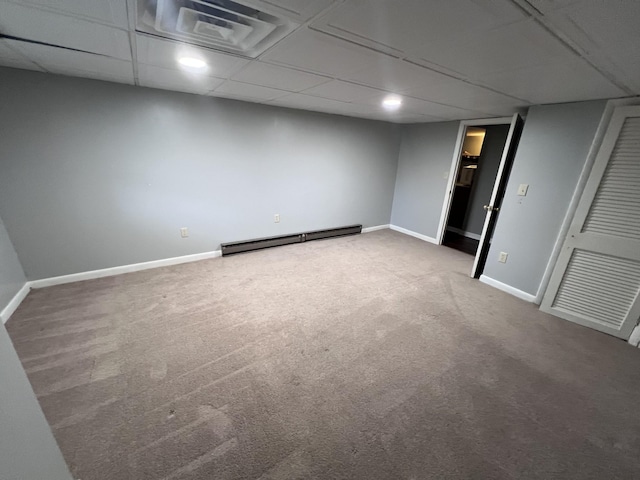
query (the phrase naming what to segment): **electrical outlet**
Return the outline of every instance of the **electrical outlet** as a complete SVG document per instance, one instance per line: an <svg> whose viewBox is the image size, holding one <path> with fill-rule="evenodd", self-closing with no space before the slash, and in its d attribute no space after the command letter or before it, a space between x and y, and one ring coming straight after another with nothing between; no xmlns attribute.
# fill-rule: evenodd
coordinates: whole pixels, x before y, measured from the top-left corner
<svg viewBox="0 0 640 480"><path fill-rule="evenodd" d="M528 189L529 185L527 184L520 184L518 190L518 196L526 196L527 194Z"/></svg>
<svg viewBox="0 0 640 480"><path fill-rule="evenodd" d="M280 223L280 214L274 214L274 223Z"/></svg>
<svg viewBox="0 0 640 480"><path fill-rule="evenodd" d="M188 229L187 227L184 227L180 228L180 233L182 238L187 238L189 236Z"/></svg>
<svg viewBox="0 0 640 480"><path fill-rule="evenodd" d="M504 252L500 252L498 260L501 263L506 263L507 261L508 253Z"/></svg>

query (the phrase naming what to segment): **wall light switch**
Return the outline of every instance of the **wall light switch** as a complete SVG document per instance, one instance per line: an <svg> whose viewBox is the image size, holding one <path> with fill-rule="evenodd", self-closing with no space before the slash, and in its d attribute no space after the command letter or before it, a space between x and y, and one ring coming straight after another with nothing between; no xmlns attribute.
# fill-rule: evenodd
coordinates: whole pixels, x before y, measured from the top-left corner
<svg viewBox="0 0 640 480"><path fill-rule="evenodd" d="M274 214L274 223L279 223L280 221L280 214Z"/></svg>
<svg viewBox="0 0 640 480"><path fill-rule="evenodd" d="M518 190L518 195L521 196L526 196L527 194L528 189L529 185L527 184L520 184Z"/></svg>
<svg viewBox="0 0 640 480"><path fill-rule="evenodd" d="M501 263L506 263L508 255L508 253L504 252L500 252L498 260Z"/></svg>
<svg viewBox="0 0 640 480"><path fill-rule="evenodd" d="M446 171L443 173L443 177L445 180L449 178L449 171Z"/></svg>
<svg viewBox="0 0 640 480"><path fill-rule="evenodd" d="M185 238L189 236L188 229L187 227L184 227L180 228L181 237L184 238Z"/></svg>

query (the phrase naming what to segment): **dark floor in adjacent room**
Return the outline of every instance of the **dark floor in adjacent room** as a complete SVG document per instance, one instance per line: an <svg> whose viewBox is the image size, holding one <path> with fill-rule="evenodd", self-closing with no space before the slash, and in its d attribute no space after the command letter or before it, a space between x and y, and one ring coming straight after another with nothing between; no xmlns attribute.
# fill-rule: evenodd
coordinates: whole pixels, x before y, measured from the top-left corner
<svg viewBox="0 0 640 480"><path fill-rule="evenodd" d="M479 245L479 241L459 234L451 231L446 231L443 241L443 245L463 252L475 256Z"/></svg>
<svg viewBox="0 0 640 480"><path fill-rule="evenodd" d="M32 291L6 325L74 477L84 480L345 479L629 479L640 477L640 351L617 339L539 312L538 308L468 277L473 257L387 230L368 234L307 243Z"/></svg>

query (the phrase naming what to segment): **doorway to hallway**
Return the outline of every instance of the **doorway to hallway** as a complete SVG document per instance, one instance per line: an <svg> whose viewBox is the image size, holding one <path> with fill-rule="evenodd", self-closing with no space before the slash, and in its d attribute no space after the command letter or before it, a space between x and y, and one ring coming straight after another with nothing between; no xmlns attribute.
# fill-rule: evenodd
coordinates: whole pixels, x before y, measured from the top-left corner
<svg viewBox="0 0 640 480"><path fill-rule="evenodd" d="M439 243L475 256L471 276L477 278L482 274L504 192L524 121L516 114L510 118L465 121L461 123L454 157L438 233Z"/></svg>

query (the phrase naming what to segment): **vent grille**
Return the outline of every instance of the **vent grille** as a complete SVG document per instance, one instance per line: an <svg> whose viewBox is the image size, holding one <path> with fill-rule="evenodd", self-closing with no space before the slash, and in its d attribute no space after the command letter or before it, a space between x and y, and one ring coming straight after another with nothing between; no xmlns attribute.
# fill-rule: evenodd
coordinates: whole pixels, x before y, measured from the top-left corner
<svg viewBox="0 0 640 480"><path fill-rule="evenodd" d="M579 250L575 250L567 267L566 272L552 306L591 321L597 322L603 325L619 329L624 321L640 289L640 263L633 260L618 258L598 253Z"/></svg>
<svg viewBox="0 0 640 480"><path fill-rule="evenodd" d="M267 248L321 239L357 234L361 233L362 225L348 226L296 234L264 238L237 242L225 243L221 244L222 256L251 251Z"/></svg>
<svg viewBox="0 0 640 480"><path fill-rule="evenodd" d="M297 28L300 25L282 17L278 17L237 1L225 0L138 0L137 31L243 56L253 59Z"/></svg>

